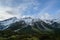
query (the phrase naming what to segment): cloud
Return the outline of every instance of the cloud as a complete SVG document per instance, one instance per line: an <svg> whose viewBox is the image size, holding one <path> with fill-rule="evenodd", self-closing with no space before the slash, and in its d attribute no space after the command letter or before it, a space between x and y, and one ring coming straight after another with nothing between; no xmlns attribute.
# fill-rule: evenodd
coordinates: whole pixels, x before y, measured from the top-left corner
<svg viewBox="0 0 60 40"><path fill-rule="evenodd" d="M0 6L11 6L11 4L13 0L0 0Z"/></svg>
<svg viewBox="0 0 60 40"><path fill-rule="evenodd" d="M44 19L48 20L53 19L57 19L58 16L56 16L54 17L55 14L53 12L52 14L47 11L51 11L51 10L54 5L55 3L56 5L56 0L54 1L50 1L45 3L45 5L42 9L38 14L38 17L43 20L46 20ZM57 15L57 14L56 13L56 15Z"/></svg>
<svg viewBox="0 0 60 40"><path fill-rule="evenodd" d="M52 19L53 18L51 14L49 13L48 12L49 8L50 10L51 8L56 2L57 1L50 1L45 3L44 5L39 2L38 0L15 0L17 1L13 0L0 0L0 5L1 3L0 8L0 16L1 14L0 19L6 19L12 17L17 17L18 18L28 16L36 17L36 16L41 18L42 19ZM44 6L40 12L40 6L43 5ZM5 14L6 14L6 15L5 16Z"/></svg>
<svg viewBox="0 0 60 40"><path fill-rule="evenodd" d="M11 8L7 7L0 7L0 20L8 19L9 18L14 17L12 15L6 12L7 11L11 11Z"/></svg>
<svg viewBox="0 0 60 40"><path fill-rule="evenodd" d="M43 13L38 16L38 17L43 20L49 20L53 19L53 16L51 14L47 13Z"/></svg>
<svg viewBox="0 0 60 40"><path fill-rule="evenodd" d="M17 14L22 15L22 16L26 14L30 15L30 14L32 14L39 9L38 6L40 4L36 0L23 0L22 3L19 6L15 7L13 10L17 12ZM33 12L33 13L32 13ZM27 15L26 15L27 16Z"/></svg>
<svg viewBox="0 0 60 40"><path fill-rule="evenodd" d="M19 3L13 0L0 0L0 5L1 3L0 8L0 15L1 15L0 19L4 18L2 19L4 19L12 17L15 17L19 18L24 16L28 16L28 15L24 15L24 14L28 14L29 13L25 13L25 11L31 13L31 11L32 9L32 12L38 10L38 8L39 10L38 5L41 5L35 0L21 0L21 3ZM18 1L20 0L16 0ZM16 4L17 4L17 5L16 6ZM6 14L6 15L5 16L5 14ZM30 13L29 15L30 16Z"/></svg>
<svg viewBox="0 0 60 40"><path fill-rule="evenodd" d="M60 19L60 10L57 10L55 16L53 16L57 19Z"/></svg>

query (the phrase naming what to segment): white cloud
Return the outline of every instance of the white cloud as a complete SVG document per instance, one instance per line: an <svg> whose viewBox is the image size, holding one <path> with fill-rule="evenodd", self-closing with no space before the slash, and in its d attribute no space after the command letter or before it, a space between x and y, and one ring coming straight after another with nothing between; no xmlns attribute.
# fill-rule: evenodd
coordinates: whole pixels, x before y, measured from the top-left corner
<svg viewBox="0 0 60 40"><path fill-rule="evenodd" d="M0 20L8 19L9 18L13 17L11 14L7 13L7 11L11 11L11 8L7 7L0 7Z"/></svg>
<svg viewBox="0 0 60 40"><path fill-rule="evenodd" d="M43 20L47 19L45 20L55 19L55 16L54 18L55 13L54 15L52 14L48 13L48 10L52 9L50 8L54 6L53 5L57 2L55 1L57 0L53 1L46 2L44 7L38 14L39 16L38 17Z"/></svg>
<svg viewBox="0 0 60 40"><path fill-rule="evenodd" d="M12 12L13 10L13 14L14 13L19 16L21 17L26 16L22 14L26 14L23 12L27 10L28 11L27 9L34 5L36 7L32 7L36 10L38 10L38 5L41 5L35 0L23 0L23 2L18 6L13 8ZM25 15L28 16L30 15ZM29 9L29 11L30 11L30 10Z"/></svg>
<svg viewBox="0 0 60 40"><path fill-rule="evenodd" d="M38 17L43 20L49 20L53 19L53 16L51 14L47 13L42 13L41 15L40 13Z"/></svg>
<svg viewBox="0 0 60 40"><path fill-rule="evenodd" d="M29 15L23 15L25 10L28 10L26 9L31 8L29 7L34 5L33 9L34 8L36 10L38 10L38 5L39 5L41 4L36 1L38 0L21 0L24 1L20 4L19 5L17 4L19 6L13 7L8 6L8 4L12 6L12 4L11 4L13 0L0 0L0 5L1 3L0 10L0 20L2 20L12 17L17 17L18 18L26 16L31 16ZM45 3L48 5L46 6L39 12L37 16L41 18L42 19L52 19L53 18L51 14L45 12L52 7L55 3L56 2L51 1L53 2L49 2ZM5 2L7 6L4 5L3 7L3 5ZM31 15L35 17L37 15ZM37 13L36 12L36 14L37 14Z"/></svg>
<svg viewBox="0 0 60 40"><path fill-rule="evenodd" d="M0 0L0 5L1 3L0 8L0 20L3 20L11 17L15 17L14 16L18 18L25 16L24 14L23 16L24 11L31 6L35 5L33 6L35 6L34 9L37 10L38 8L39 3L35 0L22 0L22 3L20 5L16 4L19 6L13 7L7 6L10 5L12 6L12 4L11 4L13 0ZM28 16L27 14L26 16Z"/></svg>

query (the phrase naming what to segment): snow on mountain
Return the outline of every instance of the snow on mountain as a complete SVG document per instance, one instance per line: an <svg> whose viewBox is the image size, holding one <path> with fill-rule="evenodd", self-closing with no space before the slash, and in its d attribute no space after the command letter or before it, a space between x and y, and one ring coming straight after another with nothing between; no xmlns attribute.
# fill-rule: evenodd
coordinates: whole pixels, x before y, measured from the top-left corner
<svg viewBox="0 0 60 40"><path fill-rule="evenodd" d="M19 20L16 17L13 17L14 18L7 19L3 21L0 21L0 23L2 26L0 26L2 29L5 29L8 28L10 24L11 24ZM2 27L3 26L3 27Z"/></svg>
<svg viewBox="0 0 60 40"><path fill-rule="evenodd" d="M31 25L32 27L33 23L35 23L37 25L37 27L41 29L43 27L43 28L48 29L44 24L44 23L41 23L41 22L45 22L45 24L47 24L55 27L54 25L56 25L56 24L54 24L55 23L55 20L42 20L38 18L32 18L32 17L24 17L24 18L17 19L16 17L12 17L12 18L7 19L3 21L0 21L0 31L1 29L3 30L9 28L10 25L18 21L19 22L19 21L24 21L27 25ZM57 25L58 25L58 22L57 22ZM37 24L36 22L38 22ZM40 27L42 25L42 27ZM59 24L60 25L60 24ZM40 26L39 26L40 25ZM58 27L59 27L59 26Z"/></svg>
<svg viewBox="0 0 60 40"><path fill-rule="evenodd" d="M12 17L14 18L7 19L1 22L3 25L8 25L17 21L17 18L16 17Z"/></svg>
<svg viewBox="0 0 60 40"><path fill-rule="evenodd" d="M33 20L34 19L30 17L26 17L21 19L24 20L26 24L30 24L30 26Z"/></svg>

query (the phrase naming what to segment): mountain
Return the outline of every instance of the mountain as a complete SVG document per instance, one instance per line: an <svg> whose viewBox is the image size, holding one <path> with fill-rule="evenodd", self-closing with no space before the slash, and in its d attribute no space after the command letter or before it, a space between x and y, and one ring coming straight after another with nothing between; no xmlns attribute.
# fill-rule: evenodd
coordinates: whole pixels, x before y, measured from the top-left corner
<svg viewBox="0 0 60 40"><path fill-rule="evenodd" d="M37 39L42 40L56 40L54 39L59 40L58 38L60 38L60 23L54 20L42 20L38 18L36 18L38 19L29 17L21 18L19 20L15 17L12 18L8 19L7 19L3 21L0 21L0 37L4 39L5 40L31 40L29 39L34 40L32 39L36 40L34 39L39 40Z"/></svg>
<svg viewBox="0 0 60 40"><path fill-rule="evenodd" d="M7 19L6 20L0 21L0 30L3 30L9 27L9 25L17 21L17 18L15 17Z"/></svg>
<svg viewBox="0 0 60 40"><path fill-rule="evenodd" d="M36 19L29 17L22 18L18 21L19 20L15 17L9 19L7 19L3 21L0 21L0 30L6 30L4 29L11 30L15 30L16 31L29 27L30 25L31 29L36 30L36 29L40 31L40 30L47 31L52 31L57 28L60 28L60 23L56 22L52 20L46 20ZM28 27L28 25L29 25L29 26Z"/></svg>
<svg viewBox="0 0 60 40"><path fill-rule="evenodd" d="M33 30L39 30L39 31L53 31L55 27L56 28L56 25L60 25L59 23L56 22L56 24L54 24L55 22L52 21L48 21L48 20L44 21L40 19L34 19L30 17L27 17L27 18L23 18L20 20L18 22L12 23L10 24L10 26L7 28L8 30L14 30L14 31L22 30L22 29L27 28L28 29L27 27L29 27L30 25L31 29L33 29ZM54 26L55 25L55 26ZM59 26L58 27L59 27Z"/></svg>

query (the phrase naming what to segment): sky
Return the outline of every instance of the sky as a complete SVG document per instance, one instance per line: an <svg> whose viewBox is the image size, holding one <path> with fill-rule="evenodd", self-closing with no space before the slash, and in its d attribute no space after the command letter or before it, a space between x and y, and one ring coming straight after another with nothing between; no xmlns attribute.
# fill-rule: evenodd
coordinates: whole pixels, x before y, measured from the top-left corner
<svg viewBox="0 0 60 40"><path fill-rule="evenodd" d="M0 0L0 20L4 20L12 17L22 18L23 17L30 17L28 16L33 17L43 19L52 19L56 18L54 19L60 18L60 0Z"/></svg>

